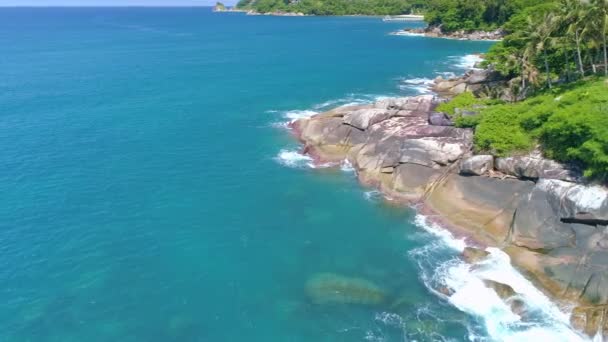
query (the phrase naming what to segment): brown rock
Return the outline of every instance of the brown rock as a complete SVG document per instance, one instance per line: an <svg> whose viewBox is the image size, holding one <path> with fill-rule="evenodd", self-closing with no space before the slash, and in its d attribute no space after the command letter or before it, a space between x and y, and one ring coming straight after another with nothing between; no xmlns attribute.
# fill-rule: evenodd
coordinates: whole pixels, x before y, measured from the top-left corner
<svg viewBox="0 0 608 342"><path fill-rule="evenodd" d="M471 247L465 247L465 248L462 254L463 258L467 263L472 263L470 264L476 263L486 258L489 254L487 251Z"/></svg>
<svg viewBox="0 0 608 342"><path fill-rule="evenodd" d="M574 328L585 333L589 336L594 336L600 331L602 337L608 335L608 307L605 305L598 306L579 306L574 309L571 316L571 323Z"/></svg>
<svg viewBox="0 0 608 342"><path fill-rule="evenodd" d="M486 286L494 290L501 299L506 300L509 298L513 297L516 293L511 286L491 280L485 279L483 281Z"/></svg>

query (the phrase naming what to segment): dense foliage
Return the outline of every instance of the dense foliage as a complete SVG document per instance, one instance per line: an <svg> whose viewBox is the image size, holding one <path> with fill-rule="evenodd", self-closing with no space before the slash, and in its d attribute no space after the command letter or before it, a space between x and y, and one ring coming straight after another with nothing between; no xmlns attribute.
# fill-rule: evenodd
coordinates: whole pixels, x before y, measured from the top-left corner
<svg viewBox="0 0 608 342"><path fill-rule="evenodd" d="M261 13L276 12L297 12L306 14L321 15L392 15L416 12L423 8L424 4L423 0L294 0L241 0L237 5L238 8L251 9Z"/></svg>
<svg viewBox="0 0 608 342"><path fill-rule="evenodd" d="M454 108L479 110L481 114L471 117L456 117L457 126L475 126L475 149L479 152L486 152L501 156L527 152L539 145L547 157L560 161L578 164L583 168L587 177L608 181L608 79L570 84L561 88L555 88L521 102L513 103L492 104L486 100L473 98L469 93L461 94L453 99L451 104L443 105L437 109L456 115Z"/></svg>
<svg viewBox="0 0 608 342"><path fill-rule="evenodd" d="M492 47L486 57L486 64L491 65L507 78L518 80L512 83L515 92L522 92L531 88L537 88L541 85L551 88L555 82L569 82L594 73L601 73L608 76L608 51L607 47L608 21L608 0L555 0L540 2L534 6L525 8L510 19L503 27L511 33L505 39Z"/></svg>
<svg viewBox="0 0 608 342"><path fill-rule="evenodd" d="M426 7L425 15L425 19L430 26L440 26L443 32L450 32L458 30L470 31L475 30L493 30L499 28L504 24L514 15L532 6L540 1L526 0L431 0Z"/></svg>

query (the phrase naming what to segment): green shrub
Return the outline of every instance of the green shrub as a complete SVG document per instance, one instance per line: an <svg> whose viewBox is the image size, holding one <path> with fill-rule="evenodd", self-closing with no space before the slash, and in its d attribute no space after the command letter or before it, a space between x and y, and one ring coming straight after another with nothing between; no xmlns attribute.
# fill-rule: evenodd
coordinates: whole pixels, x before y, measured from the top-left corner
<svg viewBox="0 0 608 342"><path fill-rule="evenodd" d="M455 125L456 127L465 128L474 128L480 123L481 119L481 115L477 115L473 116L462 116L458 117L453 121L455 121Z"/></svg>
<svg viewBox="0 0 608 342"><path fill-rule="evenodd" d="M475 142L475 147L478 152L488 152L500 156L504 156L510 153L527 151L533 148L533 141L520 124L520 114L516 111L512 111L509 105L499 105L485 109L476 128L474 140Z"/></svg>
<svg viewBox="0 0 608 342"><path fill-rule="evenodd" d="M538 95L525 101L512 104L490 104L481 110L480 116L455 118L458 127L475 127L475 149L479 152L488 152L498 155L505 155L528 151L538 144L542 147L544 154L549 158L562 162L578 164L583 168L586 177L604 181L608 180L608 80L594 80L584 83L580 83ZM471 98L467 95L454 98L458 105L443 104L445 110L472 103Z"/></svg>
<svg viewBox="0 0 608 342"><path fill-rule="evenodd" d="M475 105L482 104L483 100L477 98L470 92L465 92L456 96L449 101L441 104L436 108L436 111L445 113L450 116L454 116L456 108L463 109L471 109Z"/></svg>

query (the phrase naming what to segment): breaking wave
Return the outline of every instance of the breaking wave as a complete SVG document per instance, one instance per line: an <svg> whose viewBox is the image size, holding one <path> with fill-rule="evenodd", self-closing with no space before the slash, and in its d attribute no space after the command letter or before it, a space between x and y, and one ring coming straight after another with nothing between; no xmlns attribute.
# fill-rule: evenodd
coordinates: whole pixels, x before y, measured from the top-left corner
<svg viewBox="0 0 608 342"><path fill-rule="evenodd" d="M315 166L312 158L295 150L282 149L274 159L282 165L292 168L314 168Z"/></svg>
<svg viewBox="0 0 608 342"><path fill-rule="evenodd" d="M400 82L403 83L399 85L399 88L406 91L409 90L416 92L416 94L427 94L432 93L430 87L433 83L433 80L428 78L413 78L409 79L405 79Z"/></svg>
<svg viewBox="0 0 608 342"><path fill-rule="evenodd" d="M449 58L454 62L454 66L461 69L467 70L471 69L475 69L475 65L479 62L483 61L483 59L480 55L476 54L467 54L469 55L459 56L453 56Z"/></svg>
<svg viewBox="0 0 608 342"><path fill-rule="evenodd" d="M465 263L458 255L467 245L464 239L457 239L448 231L431 222L425 216L417 215L414 223L435 237L425 246L410 251L410 257L417 263L421 273L421 280L431 292L444 299L459 310L470 315L478 321L478 325L471 324L468 328L470 340L515 341L588 341L588 339L574 331L569 324L568 314L564 312L512 266L508 255L496 248L486 248L490 255L483 260L474 264ZM506 302L492 289L486 286L483 280L490 280L511 286L517 294ZM511 306L516 304L520 307L514 311Z"/></svg>

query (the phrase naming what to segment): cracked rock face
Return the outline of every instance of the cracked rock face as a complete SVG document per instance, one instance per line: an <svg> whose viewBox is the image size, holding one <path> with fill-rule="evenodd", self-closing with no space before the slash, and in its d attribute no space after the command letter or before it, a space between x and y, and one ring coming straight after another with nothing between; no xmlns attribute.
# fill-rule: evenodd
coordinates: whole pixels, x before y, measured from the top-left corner
<svg viewBox="0 0 608 342"><path fill-rule="evenodd" d="M322 161L338 161L349 159L363 184L376 187L392 198L421 205L421 210L435 214L439 223L472 238L481 244L498 247L511 256L513 264L526 272L555 297L576 302L584 306L573 319L584 332L601 330L608 333L608 326L601 326L597 316L608 303L608 190L600 185L592 186L573 183L578 178L564 166L535 154L520 157L496 158L490 155L471 156L473 134L472 130L442 125L433 125L431 118L436 104L432 95L407 98L385 99L369 105L340 107L328 112L294 122L292 127L309 152ZM489 177L500 173L512 176L505 179Z"/></svg>

